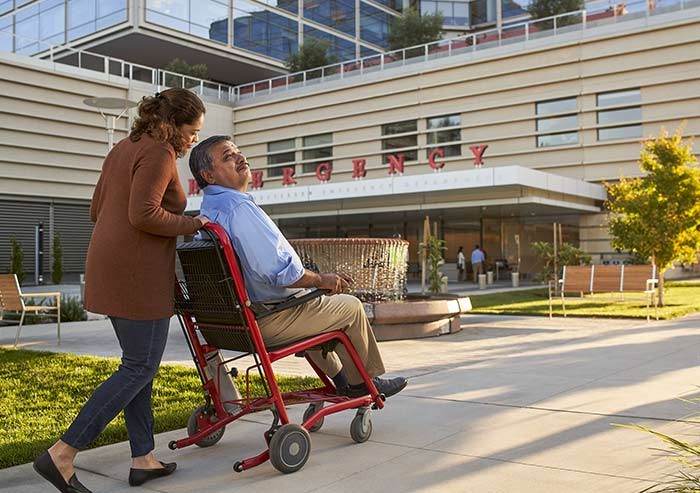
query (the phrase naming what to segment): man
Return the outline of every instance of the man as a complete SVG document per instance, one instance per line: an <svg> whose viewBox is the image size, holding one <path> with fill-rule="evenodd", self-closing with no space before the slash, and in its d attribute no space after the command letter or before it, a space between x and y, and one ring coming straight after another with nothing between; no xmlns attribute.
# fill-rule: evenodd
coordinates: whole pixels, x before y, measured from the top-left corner
<svg viewBox="0 0 700 493"><path fill-rule="evenodd" d="M383 379L379 377L385 370L374 335L361 303L357 298L343 293L352 281L348 275L333 273L315 273L304 268L299 257L271 219L246 192L251 176L247 159L228 136L213 136L202 142L192 150L190 157L190 169L204 195L200 213L222 226L228 233L239 258L248 293L253 302L266 302L285 299L303 288L329 289L329 295L320 297L301 305L271 315L258 322L265 343L270 346L283 345L321 333L340 329L346 332L379 392L389 396L396 394L406 386L407 382L404 378ZM309 352L312 359L333 381L339 393L354 397L368 394L367 389L345 348L340 343L333 352L323 357L320 350Z"/></svg>
<svg viewBox="0 0 700 493"><path fill-rule="evenodd" d="M471 259L474 276L474 282L478 282L478 275L484 273L484 268L483 264L485 259L485 253L480 249L479 245L475 245L475 247L471 254Z"/></svg>

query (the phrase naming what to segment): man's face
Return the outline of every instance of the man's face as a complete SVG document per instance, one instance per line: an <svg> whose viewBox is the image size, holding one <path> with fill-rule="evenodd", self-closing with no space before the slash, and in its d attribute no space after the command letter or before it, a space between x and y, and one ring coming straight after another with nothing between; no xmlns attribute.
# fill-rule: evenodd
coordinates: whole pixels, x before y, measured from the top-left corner
<svg viewBox="0 0 700 493"><path fill-rule="evenodd" d="M210 150L210 154L212 161L212 166L210 170L202 172L202 177L210 184L220 185L229 188L235 189L242 192L246 190L251 178L250 168L246 158L240 151L236 145L230 141L221 141L213 146Z"/></svg>

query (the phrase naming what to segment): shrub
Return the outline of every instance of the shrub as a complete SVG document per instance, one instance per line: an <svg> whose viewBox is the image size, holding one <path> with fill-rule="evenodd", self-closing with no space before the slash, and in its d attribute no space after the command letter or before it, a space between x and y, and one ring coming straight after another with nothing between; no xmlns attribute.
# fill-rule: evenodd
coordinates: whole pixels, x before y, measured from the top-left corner
<svg viewBox="0 0 700 493"><path fill-rule="evenodd" d="M556 259L557 272L555 277L554 270L555 259L553 249L553 244L548 242L534 242L531 245L537 256L544 264L541 272L534 277L535 281L545 282L552 279L560 279L562 274L562 268L566 265L589 265L591 262L591 256L587 254L580 249L568 243L564 243L558 247Z"/></svg>
<svg viewBox="0 0 700 493"><path fill-rule="evenodd" d="M24 258L22 247L14 235L11 239L11 264L9 273L16 275L20 285L24 282L25 274L23 268L23 256Z"/></svg>
<svg viewBox="0 0 700 493"><path fill-rule="evenodd" d="M438 269L444 264L443 251L446 249L444 240L440 240L436 237L431 235L428 238L426 247L427 249L428 278L430 291L437 294L443 291L443 287L446 283L446 276Z"/></svg>
<svg viewBox="0 0 700 493"><path fill-rule="evenodd" d="M63 276L63 250L60 238L60 236L57 232L54 236L53 245L53 254L52 272L51 274L53 284L60 284L62 280Z"/></svg>

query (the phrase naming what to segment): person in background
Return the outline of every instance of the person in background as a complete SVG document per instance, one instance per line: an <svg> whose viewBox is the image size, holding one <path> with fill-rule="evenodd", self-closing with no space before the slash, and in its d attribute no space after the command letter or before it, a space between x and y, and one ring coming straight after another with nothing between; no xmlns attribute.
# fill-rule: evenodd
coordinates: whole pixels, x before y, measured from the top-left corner
<svg viewBox="0 0 700 493"><path fill-rule="evenodd" d="M458 250L457 259L458 282L464 281L464 277L466 265L466 260L462 246L460 246Z"/></svg>
<svg viewBox="0 0 700 493"><path fill-rule="evenodd" d="M474 276L474 283L478 282L478 276L484 273L484 266L485 256L484 252L480 249L479 245L475 245L475 247L471 254L471 260Z"/></svg>
<svg viewBox="0 0 700 493"><path fill-rule="evenodd" d="M90 311L108 315L122 350L121 364L117 370L97 388L62 437L34 462L34 470L63 493L91 493L76 477L73 462L78 452L88 446L123 409L132 456L129 484L135 487L155 478L171 474L176 469L176 463L164 463L154 459L154 421L151 405L152 381L159 367L167 339L170 319L173 313L173 289L175 278L175 249L177 236L193 234L209 221L205 216L190 217L183 215L187 201L176 167L176 157L181 157L197 142L205 111L202 101L193 93L184 89L170 89L151 97L144 97L138 108L138 116L128 137L122 140L108 153L93 195L90 211L95 226L89 246L86 265L85 308Z"/></svg>

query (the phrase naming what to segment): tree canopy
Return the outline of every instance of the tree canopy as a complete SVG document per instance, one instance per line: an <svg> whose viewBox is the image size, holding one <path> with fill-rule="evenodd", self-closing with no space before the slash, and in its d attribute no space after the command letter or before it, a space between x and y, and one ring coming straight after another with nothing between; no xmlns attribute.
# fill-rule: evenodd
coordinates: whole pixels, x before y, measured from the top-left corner
<svg viewBox="0 0 700 493"><path fill-rule="evenodd" d="M432 42L439 40L441 37L444 18L441 13L435 14L425 14L421 15L416 9L407 9L401 16L393 18L390 23L388 41L390 50L395 50Z"/></svg>
<svg viewBox="0 0 700 493"><path fill-rule="evenodd" d="M533 0L526 9L533 19L539 19L580 10L584 8L584 0ZM557 19L557 27L571 24L580 23L580 16L567 16ZM553 23L551 20L536 24L538 27L548 29L552 27Z"/></svg>
<svg viewBox="0 0 700 493"><path fill-rule="evenodd" d="M172 60L165 66L164 70L184 75L195 78L204 79L208 79L208 66L205 64L190 64L185 60L178 58Z"/></svg>
<svg viewBox="0 0 700 493"><path fill-rule="evenodd" d="M312 38L299 46L298 52L290 55L286 62L287 67L290 72L298 72L312 69L337 63L338 59L337 56L328 53L331 44L325 41Z"/></svg>
<svg viewBox="0 0 700 493"><path fill-rule="evenodd" d="M683 142L680 128L672 137L663 129L660 136L644 142L640 158L640 168L646 174L638 178L622 178L619 183L608 186L609 231L613 248L625 250L655 263L661 273L675 261L693 263L697 261L697 254L700 249L700 170L690 142ZM663 276L659 274L660 286L660 302L663 302Z"/></svg>

